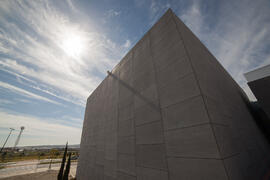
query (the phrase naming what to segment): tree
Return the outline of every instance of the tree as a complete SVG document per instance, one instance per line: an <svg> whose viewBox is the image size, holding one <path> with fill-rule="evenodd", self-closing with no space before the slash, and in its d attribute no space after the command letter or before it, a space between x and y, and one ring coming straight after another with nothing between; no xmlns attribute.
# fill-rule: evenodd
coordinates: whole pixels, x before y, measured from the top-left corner
<svg viewBox="0 0 270 180"><path fill-rule="evenodd" d="M68 143L67 141L64 153L62 160L61 166L58 174L58 180L62 180L63 176L63 173L66 159L68 144Z"/></svg>
<svg viewBox="0 0 270 180"><path fill-rule="evenodd" d="M69 172L70 172L71 158L71 153L69 153L69 156L68 161L66 165L65 172L64 173L63 180L68 180Z"/></svg>

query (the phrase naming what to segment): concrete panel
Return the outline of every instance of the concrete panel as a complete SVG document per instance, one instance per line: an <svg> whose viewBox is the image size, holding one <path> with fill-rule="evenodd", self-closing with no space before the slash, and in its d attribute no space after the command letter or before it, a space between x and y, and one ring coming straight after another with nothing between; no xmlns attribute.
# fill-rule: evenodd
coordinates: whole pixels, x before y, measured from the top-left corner
<svg viewBox="0 0 270 180"><path fill-rule="evenodd" d="M156 71L158 72L165 68L173 63L178 60L182 60L183 58L187 56L185 51L183 43L180 41L172 45L170 45L162 50L157 52L153 52L153 59L156 67Z"/></svg>
<svg viewBox="0 0 270 180"><path fill-rule="evenodd" d="M146 71L142 73L137 75L137 77L134 77L133 87L136 91L140 92L148 88L154 84L155 82L155 75L153 71ZM146 69L149 70L149 68Z"/></svg>
<svg viewBox="0 0 270 180"><path fill-rule="evenodd" d="M124 121L119 121L118 130L118 135L121 136L129 136L134 135L134 121L133 119L129 119Z"/></svg>
<svg viewBox="0 0 270 180"><path fill-rule="evenodd" d="M167 107L163 109L163 114L164 128L167 130L174 129L191 126L197 125L209 122L209 120L205 107L203 100L201 96L197 96L199 97L192 98L173 105Z"/></svg>
<svg viewBox="0 0 270 180"><path fill-rule="evenodd" d="M134 119L136 126L139 125L151 122L156 121L161 119L160 109L156 109L158 108L157 106L150 103L149 103L145 105L135 109L134 115Z"/></svg>
<svg viewBox="0 0 270 180"><path fill-rule="evenodd" d="M87 164L91 165L89 166L94 166L96 163L97 156L97 152L95 148L88 148L90 147L84 149L88 150L84 152L84 155L88 157L87 162Z"/></svg>
<svg viewBox="0 0 270 180"><path fill-rule="evenodd" d="M193 74L190 74L186 76L180 79L179 79L173 83L169 84L165 87L161 87L159 93L160 91L160 102L162 107L166 107L173 104L177 103L190 98L193 97L198 96L200 93L197 83Z"/></svg>
<svg viewBox="0 0 270 180"><path fill-rule="evenodd" d="M118 140L118 152L121 153L125 154L129 154L131 155L135 153L135 140L134 136L130 136L128 137L119 137Z"/></svg>
<svg viewBox="0 0 270 180"><path fill-rule="evenodd" d="M184 128L180 129L172 130L165 132L166 146L167 150L167 154L168 156L177 157L191 157L196 158L194 157L201 158L219 158L219 154L214 136L211 128L210 125L200 125L202 126L197 126L188 128Z"/></svg>
<svg viewBox="0 0 270 180"><path fill-rule="evenodd" d="M135 157L132 155L122 154L118 154L118 170L126 174L132 175L136 175L135 162Z"/></svg>
<svg viewBox="0 0 270 180"><path fill-rule="evenodd" d="M126 96L120 93L119 92L119 96L121 96L121 97L118 102L118 107L121 108L122 108L131 104L134 102L134 96L133 92L129 91L131 90L125 90L129 92L129 96Z"/></svg>
<svg viewBox="0 0 270 180"><path fill-rule="evenodd" d="M162 87L167 85L168 84L173 83L179 79L191 73L192 73L192 69L188 60L184 57L180 59L177 59L169 65L157 73L157 79L159 87Z"/></svg>
<svg viewBox="0 0 270 180"><path fill-rule="evenodd" d="M144 52L136 57L134 57L133 64L133 68L132 70L133 74L133 79L137 79L138 76L141 76L141 74L146 73L148 71L154 71L153 66L151 52L149 51L150 49L149 50Z"/></svg>
<svg viewBox="0 0 270 180"><path fill-rule="evenodd" d="M122 67L123 70L119 72L119 79L130 85L132 85L133 80L132 82L133 77L132 74L132 70L131 61L128 62L123 65L126 65Z"/></svg>
<svg viewBox="0 0 270 180"><path fill-rule="evenodd" d="M104 178L104 166L98 165L96 165L94 169L94 171L93 178L99 180L103 180Z"/></svg>
<svg viewBox="0 0 270 180"><path fill-rule="evenodd" d="M104 180L116 180L116 178L114 177L109 176L105 174L104 175Z"/></svg>
<svg viewBox="0 0 270 180"><path fill-rule="evenodd" d="M140 60L142 59L137 57L146 56L149 54L150 50L150 42L149 35L147 34L143 37L145 38L140 39L138 43L136 44L132 50L133 52L133 57L134 59L138 59L137 61L135 60L134 63L141 63Z"/></svg>
<svg viewBox="0 0 270 180"><path fill-rule="evenodd" d="M105 160L104 171L104 175L108 176L107 178L107 180L109 176L110 177L116 178L117 176L117 161L115 160Z"/></svg>
<svg viewBox="0 0 270 180"><path fill-rule="evenodd" d="M175 41L180 41L180 36L176 28L176 26L173 20L174 19L170 19L167 23L166 27L164 27L158 31L150 31L151 47L153 50L153 52L157 52L157 49L155 48L161 49L172 43L177 42Z"/></svg>
<svg viewBox="0 0 270 180"><path fill-rule="evenodd" d="M218 124L225 125L229 125L229 126L233 125L233 120L231 119L232 117L233 111L230 109L233 107L227 107L221 104L223 103L216 101L215 100L210 98L206 96L204 96L205 103L208 110L211 122Z"/></svg>
<svg viewBox="0 0 270 180"><path fill-rule="evenodd" d="M106 150L105 148L105 152L104 159L107 160L116 160L117 158L117 149L115 148L110 148L112 149L107 148Z"/></svg>
<svg viewBox="0 0 270 180"><path fill-rule="evenodd" d="M136 176L132 176L124 173L118 172L117 179L118 180L136 180Z"/></svg>
<svg viewBox="0 0 270 180"><path fill-rule="evenodd" d="M189 180L228 180L224 167L221 160L209 159L195 159L175 158L169 158L168 161L169 170L169 174L170 180L178 180L182 179Z"/></svg>
<svg viewBox="0 0 270 180"><path fill-rule="evenodd" d="M217 142L219 146L221 157L224 158L237 154L242 151L241 147L240 146L240 141L241 143L239 136L236 135L232 128L233 127L228 126L216 125L212 125L214 130L214 132Z"/></svg>
<svg viewBox="0 0 270 180"><path fill-rule="evenodd" d="M188 55L191 62L199 80L199 83L201 87L203 93L209 97L222 98L222 93L223 89L221 88L226 88L226 86L224 86L224 82L225 83L223 74L218 72L220 71L216 68L218 68L216 63L213 63L213 57L207 50L199 40L191 33L189 29L186 28L182 22L181 23L178 28L180 31L182 35L185 46L187 50Z"/></svg>
<svg viewBox="0 0 270 180"><path fill-rule="evenodd" d="M133 95L133 92L128 89L127 86L127 85L129 86L131 85L128 85L128 82L124 81L120 79L115 79L115 81L119 83L119 95L121 95L121 98L119 99L125 99L125 98Z"/></svg>
<svg viewBox="0 0 270 180"><path fill-rule="evenodd" d="M153 169L151 168L137 167L137 180L168 180L168 172L166 171Z"/></svg>
<svg viewBox="0 0 270 180"><path fill-rule="evenodd" d="M229 176L230 180L238 180L251 179L251 178L246 176L247 174L248 166L251 164L247 161L248 159L248 157L242 158L243 154L239 154L224 160L224 164L226 168L227 174L228 172L228 178ZM243 161L244 160L246 161Z"/></svg>
<svg viewBox="0 0 270 180"><path fill-rule="evenodd" d="M165 29L166 31L166 28L168 24L168 23L172 18L172 13L169 9L160 19L160 20L157 21L150 30L150 34L158 34L163 33L161 32Z"/></svg>
<svg viewBox="0 0 270 180"><path fill-rule="evenodd" d="M105 159L105 155L104 151L98 150L96 152L96 164L100 165L104 165Z"/></svg>
<svg viewBox="0 0 270 180"><path fill-rule="evenodd" d="M164 142L163 139L163 135L162 122L160 121L155 122L146 124L136 127L136 144L159 144Z"/></svg>
<svg viewBox="0 0 270 180"><path fill-rule="evenodd" d="M139 94L135 94L134 97L134 108L138 108L142 106L146 105L150 103L151 104L153 104L157 106L159 105L158 97L157 88L155 84L150 85L148 88L147 88L139 92Z"/></svg>
<svg viewBox="0 0 270 180"><path fill-rule="evenodd" d="M112 116L112 118L108 120L105 124L105 128L103 129L105 129L105 133L113 133L117 132L117 127L118 129L117 125L118 127L117 118L115 120ZM117 109L114 111L117 112ZM109 113L112 114L114 113Z"/></svg>
<svg viewBox="0 0 270 180"><path fill-rule="evenodd" d="M134 114L132 113L134 112L133 109L134 106L132 102L131 104L129 104L121 108L119 108L119 118L118 116L119 121L127 120L133 118Z"/></svg>
<svg viewBox="0 0 270 180"><path fill-rule="evenodd" d="M166 158L165 148L164 144L156 144L154 145L136 145L136 151L137 165L144 167L146 167L158 169L167 169Z"/></svg>

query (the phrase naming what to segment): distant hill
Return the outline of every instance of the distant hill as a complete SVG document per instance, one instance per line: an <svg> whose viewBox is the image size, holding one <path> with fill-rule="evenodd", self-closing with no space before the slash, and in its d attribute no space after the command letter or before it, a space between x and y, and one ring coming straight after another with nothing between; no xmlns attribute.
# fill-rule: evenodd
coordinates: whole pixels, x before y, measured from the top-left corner
<svg viewBox="0 0 270 180"><path fill-rule="evenodd" d="M42 145L38 146L20 146L16 148L23 149L58 149L65 148L65 145ZM75 144L73 145L68 145L69 148L74 149L78 149L80 148L80 144Z"/></svg>

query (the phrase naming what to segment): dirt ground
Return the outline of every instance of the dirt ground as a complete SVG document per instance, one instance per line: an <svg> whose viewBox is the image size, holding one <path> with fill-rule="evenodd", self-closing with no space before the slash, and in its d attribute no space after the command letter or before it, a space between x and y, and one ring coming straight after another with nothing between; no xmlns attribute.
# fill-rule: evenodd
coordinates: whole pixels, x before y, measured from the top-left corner
<svg viewBox="0 0 270 180"><path fill-rule="evenodd" d="M38 173L35 173L23 175L10 177L6 178L2 178L1 180L56 180L57 178L58 171L52 170L48 171Z"/></svg>

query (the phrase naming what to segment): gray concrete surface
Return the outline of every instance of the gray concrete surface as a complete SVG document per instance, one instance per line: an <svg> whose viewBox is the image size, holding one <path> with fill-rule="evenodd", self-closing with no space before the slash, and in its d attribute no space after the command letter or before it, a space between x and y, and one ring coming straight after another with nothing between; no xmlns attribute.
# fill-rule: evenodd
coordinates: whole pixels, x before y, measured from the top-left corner
<svg viewBox="0 0 270 180"><path fill-rule="evenodd" d="M213 180L234 180L261 179L269 169L269 146L253 120L245 104L246 95L239 86L200 41L196 37L175 15L172 11L168 10L160 19L127 54L88 98L82 135L79 161L77 171L77 179L81 179L142 180L150 179L175 180L183 179L194 180L202 179Z"/></svg>
<svg viewBox="0 0 270 180"><path fill-rule="evenodd" d="M15 179L20 179L21 177L21 175L26 175L25 178L23 179L27 179L28 176L27 175L30 174L48 171L49 170L55 170L58 172L60 168L61 162L61 158L56 161L60 161L59 163L52 163L51 165L51 169L49 168L49 164L42 164L42 162L50 162L50 160L39 160L41 161L35 160L31 160L23 161L8 163L3 163L0 165L4 167L5 168L1 168L0 171L0 179L4 178L15 177ZM72 162L71 165L70 171L70 175L71 177L75 177L76 174L77 162Z"/></svg>

